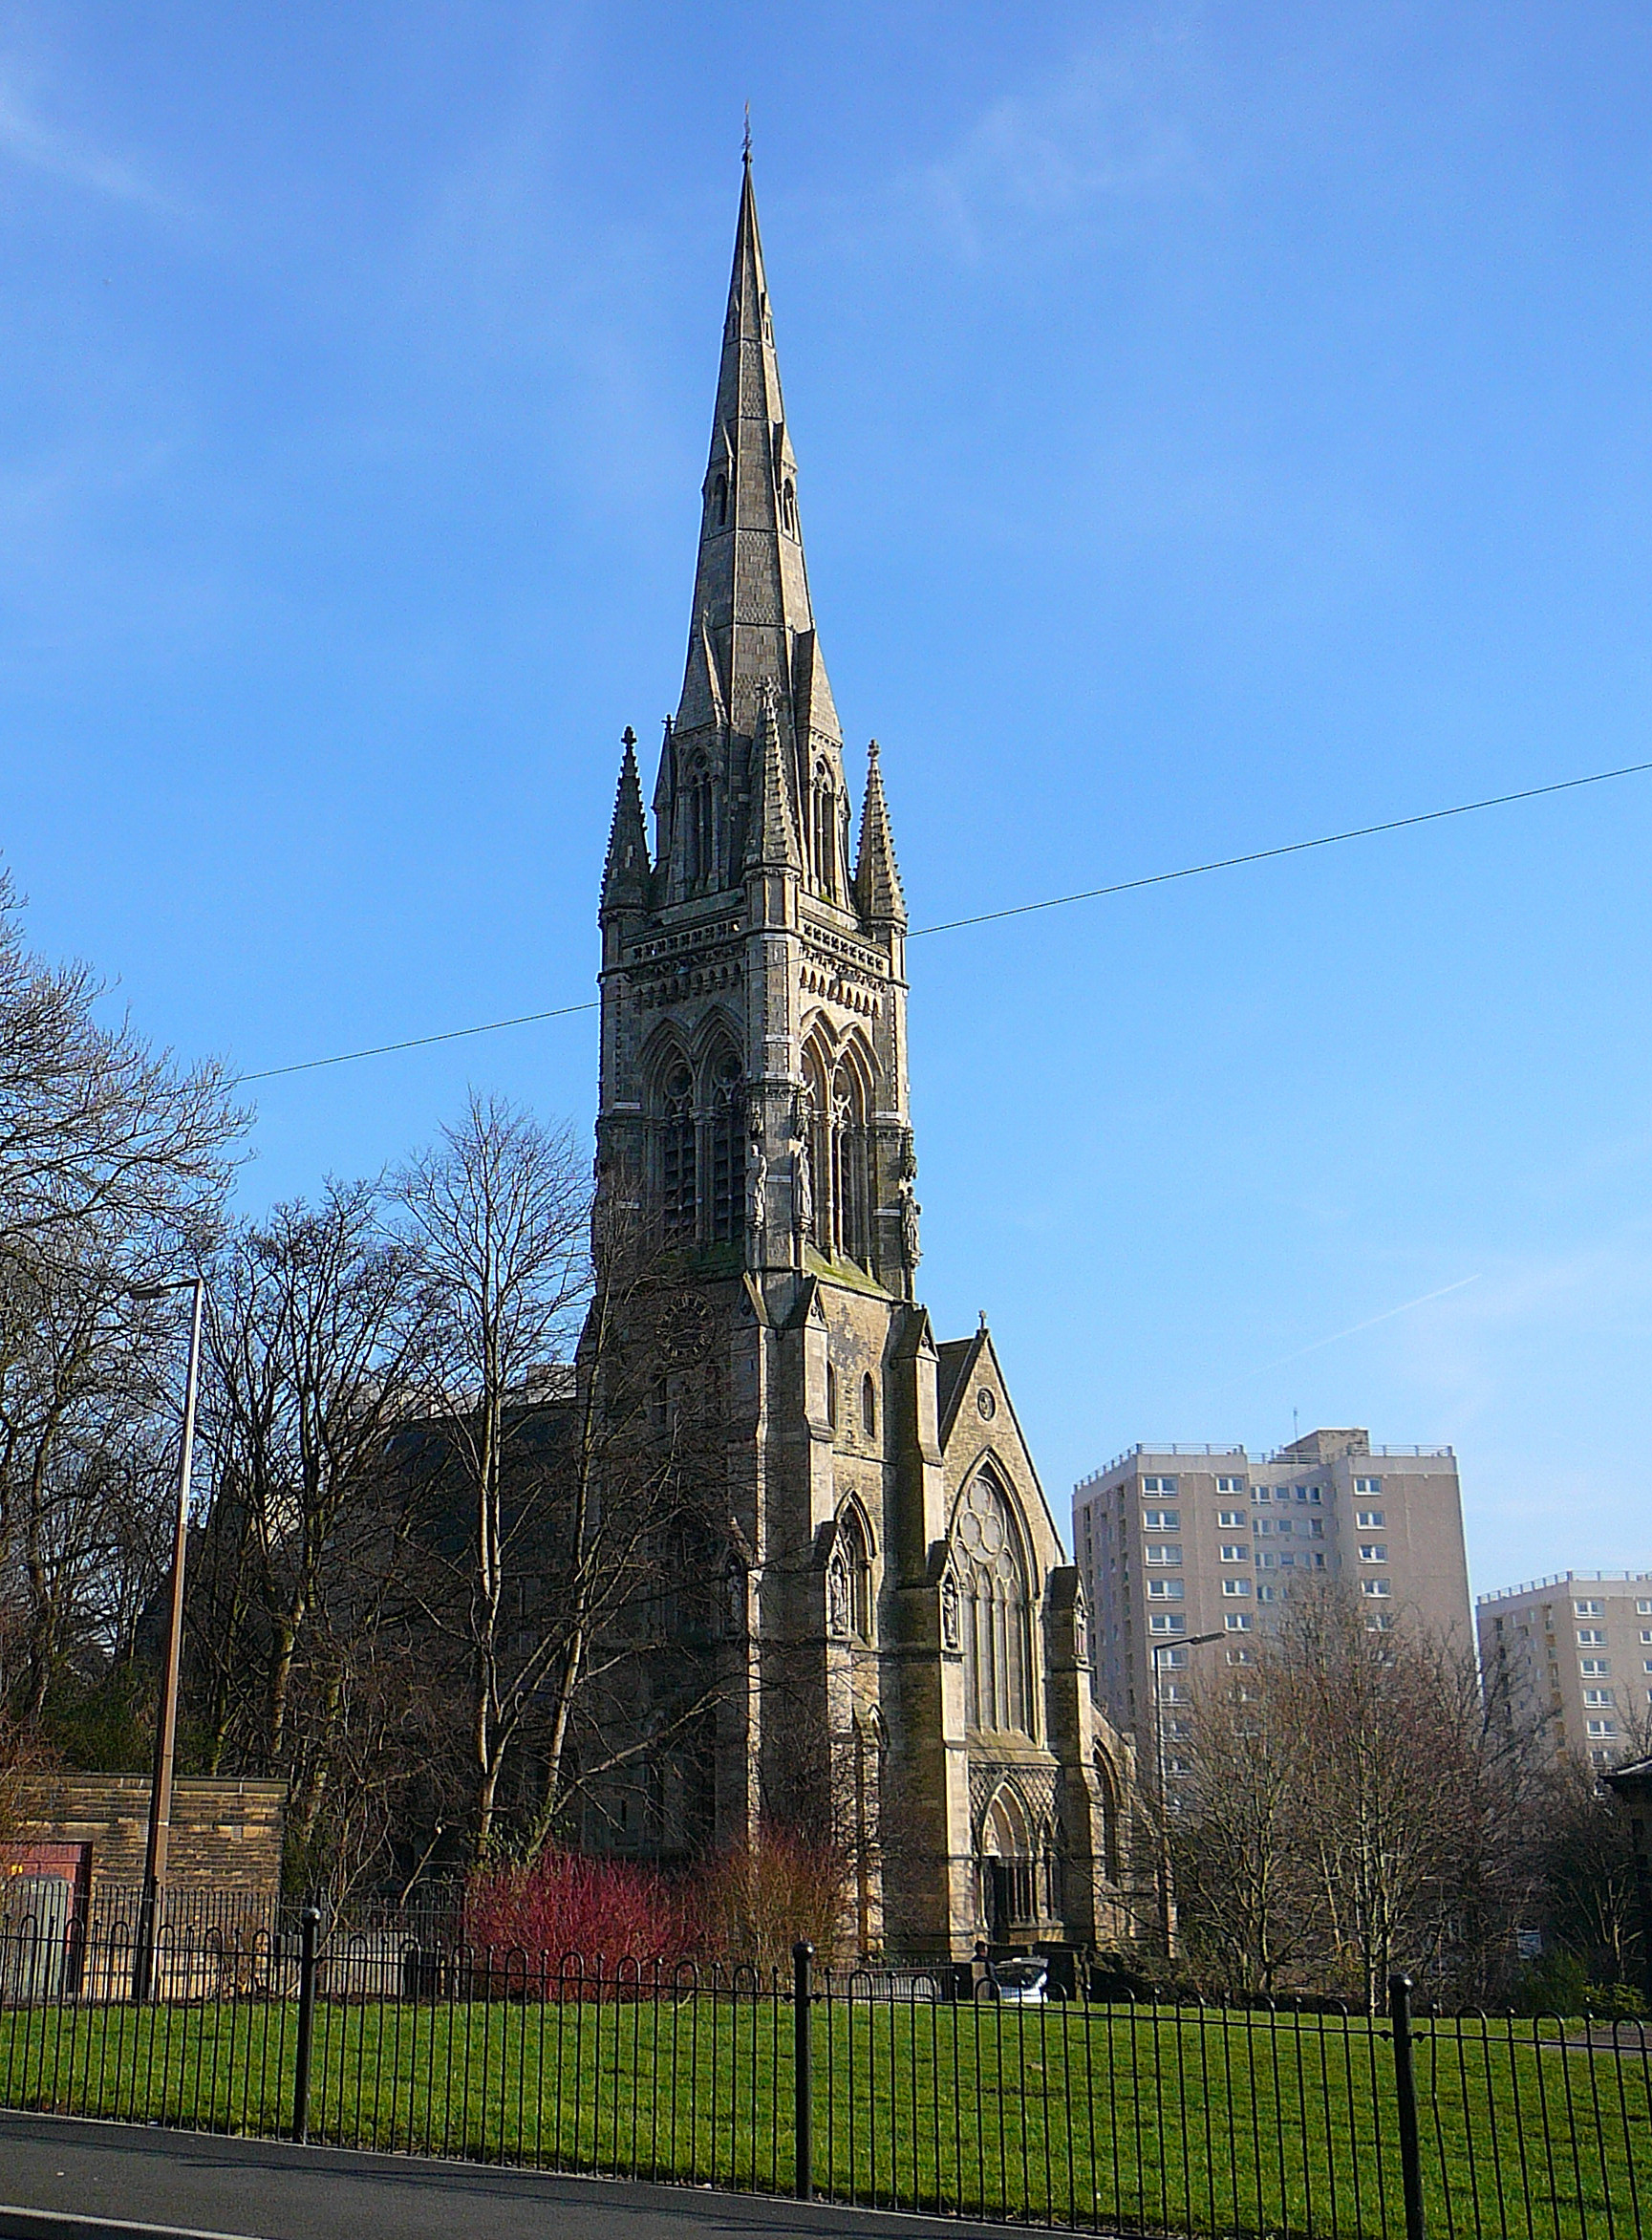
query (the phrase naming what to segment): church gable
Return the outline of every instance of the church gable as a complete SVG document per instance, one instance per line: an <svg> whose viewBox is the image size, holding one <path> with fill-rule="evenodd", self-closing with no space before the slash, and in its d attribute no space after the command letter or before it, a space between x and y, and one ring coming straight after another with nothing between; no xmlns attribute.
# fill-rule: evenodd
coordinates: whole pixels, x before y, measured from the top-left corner
<svg viewBox="0 0 1652 2240"><path fill-rule="evenodd" d="M1041 1574L1067 1562L1029 1447L1023 1435L985 1321L972 1339L939 1346L940 1441L949 1497L954 1499L975 1471L990 1461L1014 1486Z"/></svg>

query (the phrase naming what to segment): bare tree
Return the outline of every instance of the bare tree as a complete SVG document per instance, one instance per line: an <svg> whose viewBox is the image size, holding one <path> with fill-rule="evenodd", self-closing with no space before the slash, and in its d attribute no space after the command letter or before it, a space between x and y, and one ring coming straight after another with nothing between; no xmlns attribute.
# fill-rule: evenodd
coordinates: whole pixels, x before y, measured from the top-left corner
<svg viewBox="0 0 1652 2240"><path fill-rule="evenodd" d="M126 1021L107 1027L94 1014L105 987L83 963L51 967L24 946L17 898L8 875L0 872L0 1256L21 1247L37 1257L59 1238L61 1257L73 1249L67 1234L94 1221L108 1238L149 1234L161 1223L181 1247L215 1222L227 1181L225 1154L246 1122L232 1105L224 1067L211 1060L182 1070L166 1053L154 1053Z"/></svg>
<svg viewBox="0 0 1652 2240"><path fill-rule="evenodd" d="M423 1257L435 1302L432 1330L435 1394L432 1443L443 1483L458 1482L470 1520L461 1594L432 1610L434 1620L461 1634L469 1664L468 1729L476 1847L483 1853L491 1842L501 1776L549 1654L513 1653L512 1642L532 1631L521 1599L520 1549L535 1535L536 1494L555 1465L535 1450L547 1428L532 1400L556 1387L546 1371L569 1360L590 1284L589 1231L591 1208L587 1171L569 1129L551 1130L504 1100L472 1095L462 1120L400 1171L397 1195ZM514 1572L518 1583L517 1607L507 1606Z"/></svg>
<svg viewBox="0 0 1652 2240"><path fill-rule="evenodd" d="M334 1851L340 1819L355 1827L372 1782L358 1744L365 1730L380 1758L395 1713L378 1651L389 1610L401 1616L412 1519L397 1502L388 1452L421 1387L427 1365L431 1297L416 1244L384 1230L375 1185L333 1183L314 1206L291 1202L237 1231L213 1266L204 1419L215 1486L190 1603L193 1690L209 1766L288 1777L290 1849L302 1863L324 1827Z"/></svg>
<svg viewBox="0 0 1652 2240"><path fill-rule="evenodd" d="M127 1023L105 1027L94 1013L103 990L85 965L54 967L27 952L12 887L0 874L0 1586L21 1617L3 1665L6 1700L20 1718L40 1719L61 1676L83 1682L87 1666L129 1650L137 1612L153 1583L161 1481L154 1465L172 1424L174 1357L162 1343L172 1309L130 1300L131 1281L195 1263L216 1233L233 1142L244 1124L216 1064L182 1069L146 1045Z"/></svg>
<svg viewBox="0 0 1652 2240"><path fill-rule="evenodd" d="M1311 1895L1307 1860L1300 1842L1301 1738L1285 1731L1255 1667L1249 1667L1194 1696L1175 1750L1191 1768L1191 1781L1172 1798L1186 1809L1170 1815L1169 1831L1184 1946L1228 1987L1272 1993L1305 1950Z"/></svg>
<svg viewBox="0 0 1652 2240"><path fill-rule="evenodd" d="M1243 1685L1203 1697L1191 1724L1192 1781L1177 1833L1185 1930L1248 1989L1274 1990L1280 1978L1349 1994L1374 2014L1394 1968L1404 1966L1464 1996L1485 1996L1511 1951L1513 1927L1530 1896L1532 1866L1524 1820L1535 1780L1533 1740L1486 1712L1473 1661L1407 1622L1376 1630L1355 1597L1338 1585L1296 1590L1275 1634L1259 1647Z"/></svg>

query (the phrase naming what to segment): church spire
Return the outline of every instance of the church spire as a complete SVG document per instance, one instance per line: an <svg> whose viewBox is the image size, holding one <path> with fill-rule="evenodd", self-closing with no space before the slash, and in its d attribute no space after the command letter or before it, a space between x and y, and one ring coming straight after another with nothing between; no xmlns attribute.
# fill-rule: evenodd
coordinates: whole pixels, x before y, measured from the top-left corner
<svg viewBox="0 0 1652 2240"><path fill-rule="evenodd" d="M646 908L649 899L650 867L633 733L628 724L623 736L623 753L601 893L601 915L621 910Z"/></svg>
<svg viewBox="0 0 1652 2240"><path fill-rule="evenodd" d="M684 732L703 716L706 671L727 683L726 718L737 733L754 736L758 687L767 678L790 700L795 641L814 628L798 511L797 463L785 420L749 149L745 154L703 500L688 674L676 728Z"/></svg>
<svg viewBox="0 0 1652 2240"><path fill-rule="evenodd" d="M855 896L862 916L869 923L890 922L904 930L907 921L905 902L894 853L888 808L881 777L879 745L875 739L869 744L867 784L861 821L858 859L854 877Z"/></svg>
<svg viewBox="0 0 1652 2240"><path fill-rule="evenodd" d="M745 153L707 467L682 696L655 798L666 901L732 886L750 852L758 792L756 743L764 696L773 693L779 750L788 762L791 798L800 808L795 843L808 864L819 853L800 807L823 791L842 799L842 735L817 639L800 527L797 466L783 399L749 149ZM690 809L684 791L703 781L715 798L715 862L677 837Z"/></svg>

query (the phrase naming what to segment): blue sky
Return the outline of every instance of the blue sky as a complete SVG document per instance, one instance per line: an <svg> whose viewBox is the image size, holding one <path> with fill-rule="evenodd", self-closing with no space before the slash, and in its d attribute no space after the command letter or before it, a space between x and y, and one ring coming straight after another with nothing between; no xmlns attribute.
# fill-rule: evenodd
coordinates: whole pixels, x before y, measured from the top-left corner
<svg viewBox="0 0 1652 2240"><path fill-rule="evenodd" d="M593 973L595 888L622 726L652 743L677 693L737 179L746 99L822 642L850 740L880 737L908 896L918 924L1648 758L1652 550L1652 18L1634 5L876 6L112 5L0 7L0 840L44 949L90 956L158 1039L253 1068L582 999ZM1052 1496L1137 1438L1279 1440L1321 1421L1459 1448L1477 1587L1554 1568L1652 1561L1652 1063L1646 1030L1652 778L913 945L912 1050L931 1306L945 1336L988 1311ZM473 1082L585 1121L593 1103L594 1034L589 1016L264 1086L247 1206L379 1166L429 1134Z"/></svg>

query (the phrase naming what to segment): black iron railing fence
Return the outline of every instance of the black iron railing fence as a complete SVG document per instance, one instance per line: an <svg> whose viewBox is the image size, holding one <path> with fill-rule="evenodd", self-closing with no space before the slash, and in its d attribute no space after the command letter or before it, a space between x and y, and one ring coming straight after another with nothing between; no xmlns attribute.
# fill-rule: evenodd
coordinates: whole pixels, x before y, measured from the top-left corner
<svg viewBox="0 0 1652 2240"><path fill-rule="evenodd" d="M148 1999L133 2000L136 1929L119 1922L65 1937L61 1924L13 1920L0 1936L0 2100L6 2106L703 2185L1094 2230L1366 2240L1634 2240L1652 2229L1652 2042L1643 2024L1411 2014L1408 1988L1397 1978L1388 2016L1115 2002L1078 1996L1035 2003L967 1971L837 1971L814 1966L805 1947L785 1971L474 1949L428 1926L191 1917L186 1910L161 1929Z"/></svg>

